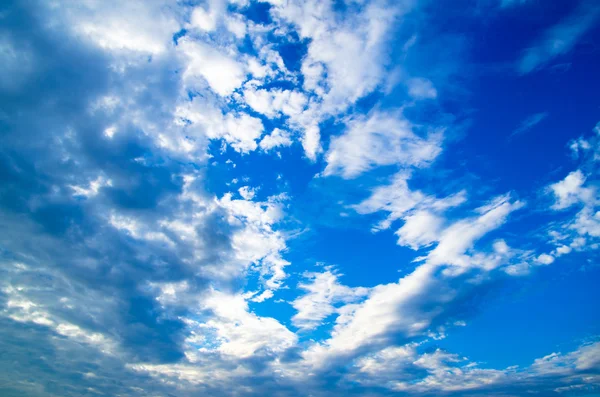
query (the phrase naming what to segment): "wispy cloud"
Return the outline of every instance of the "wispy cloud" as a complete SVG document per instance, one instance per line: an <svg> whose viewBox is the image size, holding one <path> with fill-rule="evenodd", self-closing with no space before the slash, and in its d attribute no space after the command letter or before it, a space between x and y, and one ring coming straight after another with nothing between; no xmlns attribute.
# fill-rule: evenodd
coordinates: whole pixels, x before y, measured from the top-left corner
<svg viewBox="0 0 600 397"><path fill-rule="evenodd" d="M518 72L523 75L534 71L544 66L557 56L565 54L572 50L576 43L590 30L595 27L597 21L600 16L600 3L594 0L584 0L571 14L564 18L561 22L547 30L540 39L539 41L526 50L517 65Z"/></svg>
<svg viewBox="0 0 600 397"><path fill-rule="evenodd" d="M539 112L541 113L536 113L529 116L524 120L520 124L512 133L509 137L509 140L520 134L521 134L533 128L549 116L548 112Z"/></svg>

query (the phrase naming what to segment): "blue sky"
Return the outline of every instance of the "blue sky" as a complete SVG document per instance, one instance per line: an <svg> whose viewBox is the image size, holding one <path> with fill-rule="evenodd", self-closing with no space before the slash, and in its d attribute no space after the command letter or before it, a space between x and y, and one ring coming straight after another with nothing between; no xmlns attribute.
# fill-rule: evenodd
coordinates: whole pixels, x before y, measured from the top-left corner
<svg viewBox="0 0 600 397"><path fill-rule="evenodd" d="M598 171L600 163L600 6L596 1L484 0L437 1L423 0L285 0L5 1L0 6L0 392L4 396L349 396L600 396L600 204Z"/></svg>

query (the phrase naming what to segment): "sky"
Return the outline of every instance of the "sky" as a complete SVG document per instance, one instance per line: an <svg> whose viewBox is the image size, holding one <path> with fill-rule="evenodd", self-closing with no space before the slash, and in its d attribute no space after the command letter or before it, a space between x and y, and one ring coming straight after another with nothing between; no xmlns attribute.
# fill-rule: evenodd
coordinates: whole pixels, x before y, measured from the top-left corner
<svg viewBox="0 0 600 397"><path fill-rule="evenodd" d="M131 396L135 397L252 396L579 396L600 397L600 82L600 3L593 0L205 0L5 0L0 3L0 395L10 397Z"/></svg>

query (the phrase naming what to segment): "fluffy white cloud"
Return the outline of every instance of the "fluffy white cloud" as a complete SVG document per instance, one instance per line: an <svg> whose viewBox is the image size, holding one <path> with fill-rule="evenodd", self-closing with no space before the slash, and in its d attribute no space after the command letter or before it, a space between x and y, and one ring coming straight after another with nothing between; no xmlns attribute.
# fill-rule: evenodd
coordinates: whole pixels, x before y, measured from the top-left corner
<svg viewBox="0 0 600 397"><path fill-rule="evenodd" d="M548 265L553 263L555 259L554 258L553 256L546 254L542 254L538 256L536 260L537 262L543 265Z"/></svg>
<svg viewBox="0 0 600 397"><path fill-rule="evenodd" d="M600 122L595 125L594 131L595 135L587 138L581 137L575 140L570 143L570 147L573 153L576 158L582 157L587 159L592 162L596 162L600 160Z"/></svg>
<svg viewBox="0 0 600 397"><path fill-rule="evenodd" d="M234 57L219 50L205 43L184 38L179 41L177 48L184 54L188 61L183 76L189 86L194 86L194 79L200 77L204 79L213 91L219 95L224 96L231 95L233 91L240 87L246 78L246 71L243 63L238 62Z"/></svg>
<svg viewBox="0 0 600 397"><path fill-rule="evenodd" d="M220 266L211 267L210 270L221 277L230 278L232 274L236 275L240 268L244 269L251 264L260 265L261 276L265 277L264 284L268 289L278 289L286 277L284 268L291 264L280 256L287 249L284 235L273 228L283 215L282 203L286 196L272 196L265 202L257 202L246 199L242 200L232 199L232 195L228 193L218 200L218 204L227 211L229 224L238 228L231 237L231 245L237 262L231 263L231 268L224 268Z"/></svg>
<svg viewBox="0 0 600 397"><path fill-rule="evenodd" d="M203 31L209 32L214 31L226 12L226 8L227 4L226 1L220 0L209 0L205 6L198 6L193 9L190 18L190 25Z"/></svg>
<svg viewBox="0 0 600 397"><path fill-rule="evenodd" d="M320 121L344 111L358 100L378 88L385 76L386 52L386 38L395 21L414 6L411 1L402 1L392 5L384 1L376 1L360 6L354 4L349 7L354 11L341 16L330 1L295 1L284 2L272 1L273 8L271 13L281 25L290 24L297 32L301 39L309 39L307 55L303 58L301 68L304 90L316 97L305 117L298 123L303 134L302 143L308 159L315 160L321 148L318 126Z"/></svg>
<svg viewBox="0 0 600 397"><path fill-rule="evenodd" d="M252 188L248 186L243 186L238 189L238 191L240 195L245 200L251 200L254 198L257 189Z"/></svg>
<svg viewBox="0 0 600 397"><path fill-rule="evenodd" d="M404 225L395 233L399 236L398 244L412 247L410 248L416 249L429 245L437 240L444 221L440 216L428 211L418 211L413 214L406 217Z"/></svg>
<svg viewBox="0 0 600 397"><path fill-rule="evenodd" d="M437 265L448 264L461 267L469 266L471 264L470 257L464 253L473 247L474 242L479 239L490 231L495 229L504 223L508 215L512 212L523 207L523 203L519 201L511 201L509 196L500 196L492 201L487 205L478 209L480 216L457 221L445 229L439 237L439 243L427 256L427 263Z"/></svg>
<svg viewBox="0 0 600 397"><path fill-rule="evenodd" d="M581 169L589 169L594 170L599 157L597 156L598 140L598 128L595 129L596 135L589 139L580 138L571 144L571 148L577 156L582 158L581 168L568 174L564 179L548 186L547 190L554 195L555 201L551 208L563 211L575 207L578 211L569 219L562 222L556 227L551 228L550 233L552 241L557 246L553 255L558 256L569 253L574 250L598 249L598 244L597 240L600 236L600 200L598 196L598 183L593 172L586 175Z"/></svg>
<svg viewBox="0 0 600 397"><path fill-rule="evenodd" d="M290 135L287 131L275 128L271 133L263 137L259 144L260 148L265 151L269 151L275 148L282 147L291 146L292 142Z"/></svg>
<svg viewBox="0 0 600 397"><path fill-rule="evenodd" d="M308 273L304 275L309 279L309 283L300 283L298 287L307 292L293 301L292 306L298 311L292 318L293 324L303 330L308 330L313 329L321 325L322 321L332 314L336 312L336 304L356 302L368 294L368 289L361 287L353 288L345 286L339 283L338 279L338 275L330 270L320 273Z"/></svg>
<svg viewBox="0 0 600 397"><path fill-rule="evenodd" d="M411 174L404 172L400 172L394 175L390 184L374 188L370 197L353 207L358 213L363 214L375 213L381 211L390 213L385 219L375 226L374 230L388 229L391 223L399 219L403 219L405 223L396 233L399 237L398 243L416 249L429 245L438 240L438 236L445 222L441 215L447 209L458 206L464 203L466 199L466 193L462 191L456 194L443 198L437 198L426 194L418 190L410 190L408 183Z"/></svg>
<svg viewBox="0 0 600 397"><path fill-rule="evenodd" d="M347 179L353 178L377 166L394 165L405 167L422 167L427 165L435 159L441 151L442 131L429 132L426 137L421 137L413 131L414 127L408 120L398 113L384 113L375 111L366 117L358 117L348 121L346 130L342 135L332 138L326 157L327 165L323 173L325 175L339 175Z"/></svg>
<svg viewBox="0 0 600 397"><path fill-rule="evenodd" d="M88 37L98 45L110 50L125 50L155 54L160 54L166 51L171 43L172 35L180 29L180 23L177 19L175 13L165 12L168 1L130 1L125 4L117 1L100 1L90 0L76 5L69 2L55 2L51 8L52 12L59 14L59 18L65 17L69 20L68 24L75 32Z"/></svg>
<svg viewBox="0 0 600 397"><path fill-rule="evenodd" d="M233 295L213 290L204 303L204 307L214 312L215 316L201 326L216 330L217 348L221 353L241 358L249 357L255 354L267 354L271 352L280 352L294 345L297 340L297 336L276 320L268 317L261 317L249 312L247 303L242 295Z"/></svg>
<svg viewBox="0 0 600 397"><path fill-rule="evenodd" d="M569 207L574 204L581 202L588 202L593 199L594 191L583 187L586 178L581 170L577 170L572 172L563 180L551 185L550 188L556 197L556 202L553 206L554 209L564 209Z"/></svg>
<svg viewBox="0 0 600 397"><path fill-rule="evenodd" d="M297 116L302 113L307 102L305 95L301 92L289 90L275 89L265 90L267 89L257 89L249 85L244 91L244 100L252 109L271 118L281 114L293 117Z"/></svg>
<svg viewBox="0 0 600 397"><path fill-rule="evenodd" d="M323 98L322 111L326 113L337 113L375 89L380 83L384 75L385 53L385 39L395 20L411 7L411 2L399 2L392 7L386 2L370 2L358 13L350 13L343 18L337 18L331 2L311 1L307 2L289 1L275 6L273 14L295 25L301 38L311 38L307 55L302 64L302 72L304 76L304 88L314 92Z"/></svg>
<svg viewBox="0 0 600 397"><path fill-rule="evenodd" d="M257 141L262 135L264 128L261 120L244 113L237 113L230 112L225 114L208 101L200 98L190 101L179 106L176 110L177 121L183 126L188 135L202 142L204 138L215 139L222 139L238 152L247 153L256 150L258 146Z"/></svg>

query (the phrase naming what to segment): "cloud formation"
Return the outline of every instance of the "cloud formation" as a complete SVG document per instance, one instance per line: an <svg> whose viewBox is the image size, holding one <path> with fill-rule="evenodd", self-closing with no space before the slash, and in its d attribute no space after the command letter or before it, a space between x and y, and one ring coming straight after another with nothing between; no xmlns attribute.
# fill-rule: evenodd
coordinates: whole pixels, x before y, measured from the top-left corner
<svg viewBox="0 0 600 397"><path fill-rule="evenodd" d="M565 332L561 349L549 341L542 350L515 354L513 367L468 357L460 343L440 345L460 328L466 328L489 303L488 296L548 270L565 268L571 256L594 266L600 235L598 188L599 129L566 142L572 158L530 182L532 190L513 189L510 171L502 184L483 169L473 172L468 161L489 152L464 136L464 96L430 48L444 10L434 10L424 1L138 1L34 2L9 0L0 7L0 287L0 394L10 396L164 395L193 396L470 395L578 395L600 389L599 345L596 336ZM593 28L598 8L585 1L524 54L519 71L527 74L570 52L577 40ZM535 114L523 122L518 134L540 123L547 113ZM427 54L433 65L419 61L417 54Z"/></svg>

